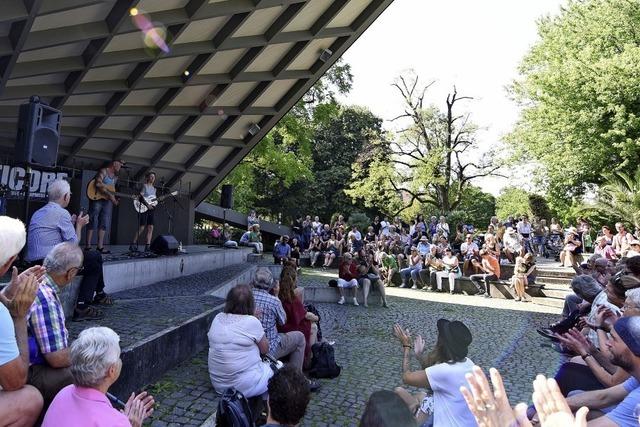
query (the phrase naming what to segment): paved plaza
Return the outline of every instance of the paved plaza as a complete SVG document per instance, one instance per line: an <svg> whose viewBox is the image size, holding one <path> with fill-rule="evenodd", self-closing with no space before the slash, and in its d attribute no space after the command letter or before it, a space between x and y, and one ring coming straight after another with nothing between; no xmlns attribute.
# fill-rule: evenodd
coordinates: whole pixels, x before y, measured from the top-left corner
<svg viewBox="0 0 640 427"><path fill-rule="evenodd" d="M470 348L470 358L484 368L495 367L502 372L511 402L529 401L531 397L531 383L537 373L553 375L560 361L559 354L547 347L542 347L543 340L534 329L558 318L558 309L507 300L486 299L469 296L426 293L416 290L388 288L390 309L372 305L368 308L324 303L316 304L322 316L321 325L325 340L335 341L336 362L344 369L337 379L321 380L323 388L313 396L302 426L346 426L357 425L368 396L375 390L392 389L401 384L401 347L391 333L392 325L398 321L414 333L421 333L427 342L427 348L435 343L436 320L442 317L464 321L473 332L473 342ZM200 425L215 411L216 403L207 372L207 352L204 351L169 372L151 388L158 403L151 425L155 426L176 425ZM305 270L301 277L301 286L323 284L336 273ZM418 365L414 359L413 367L417 369Z"/></svg>

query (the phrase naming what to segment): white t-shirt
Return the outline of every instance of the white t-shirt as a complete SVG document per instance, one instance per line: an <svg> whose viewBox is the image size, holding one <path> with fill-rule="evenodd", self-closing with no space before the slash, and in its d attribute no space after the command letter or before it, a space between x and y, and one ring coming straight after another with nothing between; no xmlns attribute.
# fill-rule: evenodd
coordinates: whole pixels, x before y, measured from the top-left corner
<svg viewBox="0 0 640 427"><path fill-rule="evenodd" d="M255 316L219 313L214 319L208 333L209 345L208 367L211 380L214 387L218 392L224 392L227 388L232 387L244 394L247 398L259 395L266 392L269 378L274 374L268 364L262 362L257 344L265 335L261 322Z"/></svg>
<svg viewBox="0 0 640 427"><path fill-rule="evenodd" d="M434 426L441 427L461 427L476 426L477 424L464 399L459 390L462 385L469 387L464 374L470 373L474 364L468 357L463 362L453 363L443 363L437 364L425 369L428 380L432 390L434 398Z"/></svg>
<svg viewBox="0 0 640 427"><path fill-rule="evenodd" d="M8 309L0 302L0 366L1 366L19 357L19 350L16 342L14 324Z"/></svg>

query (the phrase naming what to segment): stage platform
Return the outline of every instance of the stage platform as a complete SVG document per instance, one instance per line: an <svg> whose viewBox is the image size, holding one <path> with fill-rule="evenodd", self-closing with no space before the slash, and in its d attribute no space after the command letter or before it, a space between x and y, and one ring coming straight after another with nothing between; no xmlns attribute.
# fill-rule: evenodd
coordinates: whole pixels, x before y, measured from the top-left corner
<svg viewBox="0 0 640 427"><path fill-rule="evenodd" d="M159 282L169 280L235 265L246 263L247 256L252 252L251 248L242 247L237 249L231 249L215 247L210 248L205 245L192 245L183 247L184 252L174 255L141 257L128 256L128 246L112 246L108 248L112 253L103 256L103 271L105 283L105 291L110 294L135 289ZM71 285L62 290L60 298L64 306L66 315L71 316L73 312L73 307L78 294L81 277L77 277Z"/></svg>

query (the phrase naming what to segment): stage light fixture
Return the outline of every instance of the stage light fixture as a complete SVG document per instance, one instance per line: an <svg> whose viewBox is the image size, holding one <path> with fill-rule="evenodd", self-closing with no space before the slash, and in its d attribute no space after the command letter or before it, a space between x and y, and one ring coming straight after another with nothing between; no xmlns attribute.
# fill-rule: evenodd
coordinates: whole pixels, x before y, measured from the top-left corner
<svg viewBox="0 0 640 427"><path fill-rule="evenodd" d="M331 50L327 49L323 49L320 53L319 59L323 62L327 62L329 60L333 53Z"/></svg>
<svg viewBox="0 0 640 427"><path fill-rule="evenodd" d="M254 136L260 131L261 127L257 124L254 123L249 127L248 132L251 136Z"/></svg>
<svg viewBox="0 0 640 427"><path fill-rule="evenodd" d="M189 70L185 70L183 74L184 74L184 76L188 77L190 75L190 71Z"/></svg>
<svg viewBox="0 0 640 427"><path fill-rule="evenodd" d="M138 15L139 11L136 7L132 7L129 12L131 17Z"/></svg>

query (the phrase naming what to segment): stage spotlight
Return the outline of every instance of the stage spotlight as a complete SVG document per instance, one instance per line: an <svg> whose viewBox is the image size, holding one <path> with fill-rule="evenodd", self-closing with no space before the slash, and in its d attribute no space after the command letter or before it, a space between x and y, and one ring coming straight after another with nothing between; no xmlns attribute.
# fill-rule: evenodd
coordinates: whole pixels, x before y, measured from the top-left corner
<svg viewBox="0 0 640 427"><path fill-rule="evenodd" d="M134 7L130 9L130 16L137 16L139 12L139 10L135 7Z"/></svg>
<svg viewBox="0 0 640 427"><path fill-rule="evenodd" d="M184 74L184 76L188 77L190 74L189 70L185 70L183 74Z"/></svg>
<svg viewBox="0 0 640 427"><path fill-rule="evenodd" d="M320 54L319 59L323 62L324 62L328 61L333 53L331 50L327 49L323 49Z"/></svg>
<svg viewBox="0 0 640 427"><path fill-rule="evenodd" d="M251 136L254 136L260 131L261 127L257 124L254 123L249 127L248 132Z"/></svg>

